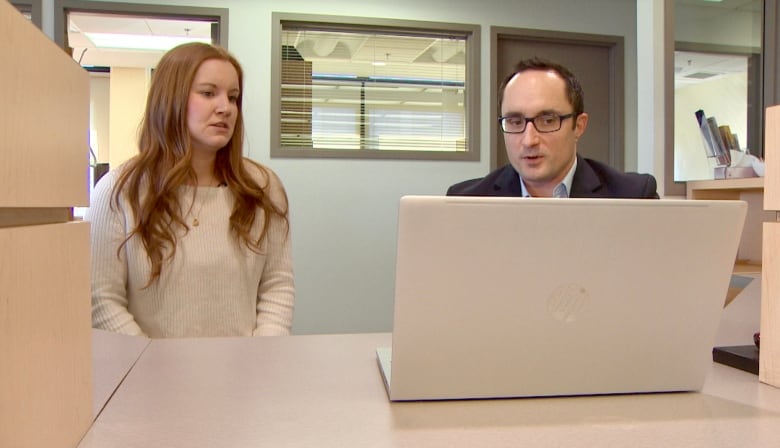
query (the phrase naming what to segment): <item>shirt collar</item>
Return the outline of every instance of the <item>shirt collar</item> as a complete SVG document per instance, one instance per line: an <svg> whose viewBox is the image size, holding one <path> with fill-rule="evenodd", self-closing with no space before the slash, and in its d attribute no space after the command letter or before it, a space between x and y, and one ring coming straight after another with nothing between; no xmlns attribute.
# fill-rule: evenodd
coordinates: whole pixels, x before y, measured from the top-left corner
<svg viewBox="0 0 780 448"><path fill-rule="evenodd" d="M553 195L554 198L568 198L570 193L574 175L577 165L577 160L575 156L574 163L562 181L554 188ZM520 179L522 197L532 197L528 191L522 178L518 172L518 176Z"/></svg>

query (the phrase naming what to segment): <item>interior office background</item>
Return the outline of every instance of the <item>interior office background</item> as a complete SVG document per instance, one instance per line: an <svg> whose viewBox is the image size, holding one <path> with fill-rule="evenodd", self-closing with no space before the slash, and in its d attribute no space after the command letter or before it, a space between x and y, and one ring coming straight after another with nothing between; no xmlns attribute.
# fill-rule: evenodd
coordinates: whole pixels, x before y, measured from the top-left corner
<svg viewBox="0 0 780 448"><path fill-rule="evenodd" d="M669 0L592 0L584 3L567 0L488 0L476 3L466 0L397 0L393 2L374 0L321 2L316 0L259 1L247 0L166 0L168 5L229 8L229 49L237 56L246 71L245 100L246 155L275 169L287 187L291 208L292 233L296 278L297 301L293 331L297 334L389 331L392 326L396 227L398 199L405 194L443 194L448 186L460 180L485 175L491 168L489 124L490 90L490 26L621 36L624 40L625 90L625 169L655 174L663 196L665 152L664 132L668 106L664 103L665 20L674 4ZM281 12L475 24L481 26L480 161L444 161L270 158L271 39L271 12ZM732 35L727 26L710 35L689 37L731 44L753 45L755 36ZM51 37L53 33L54 0L42 0L42 30ZM160 4L154 1L137 1L132 3Z"/></svg>

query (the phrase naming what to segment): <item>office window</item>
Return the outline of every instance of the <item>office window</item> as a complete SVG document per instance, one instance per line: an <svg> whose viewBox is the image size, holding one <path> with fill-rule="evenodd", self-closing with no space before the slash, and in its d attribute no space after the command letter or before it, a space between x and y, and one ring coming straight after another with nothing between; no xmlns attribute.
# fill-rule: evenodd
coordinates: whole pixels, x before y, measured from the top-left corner
<svg viewBox="0 0 780 448"><path fill-rule="evenodd" d="M272 157L319 157L478 160L478 102L479 26L370 19L321 17L274 13L273 86Z"/></svg>

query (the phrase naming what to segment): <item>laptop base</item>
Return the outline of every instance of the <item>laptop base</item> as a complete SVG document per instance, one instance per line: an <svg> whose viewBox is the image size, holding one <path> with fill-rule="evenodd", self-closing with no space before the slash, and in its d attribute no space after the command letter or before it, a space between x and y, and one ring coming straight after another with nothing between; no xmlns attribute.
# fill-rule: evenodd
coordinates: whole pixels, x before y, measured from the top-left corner
<svg viewBox="0 0 780 448"><path fill-rule="evenodd" d="M390 347L382 347L376 349L377 362L379 367L388 397L390 397L391 371L391 365L392 351Z"/></svg>

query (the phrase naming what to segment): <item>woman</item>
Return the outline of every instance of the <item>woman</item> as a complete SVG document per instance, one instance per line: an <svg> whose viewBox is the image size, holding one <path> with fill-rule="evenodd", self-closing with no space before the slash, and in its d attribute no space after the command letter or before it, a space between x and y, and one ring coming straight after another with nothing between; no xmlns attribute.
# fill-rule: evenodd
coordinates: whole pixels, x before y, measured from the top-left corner
<svg viewBox="0 0 780 448"><path fill-rule="evenodd" d="M94 327L123 333L159 337L180 337L286 335L290 332L294 302L294 292L287 197L281 182L270 169L242 157L243 133L242 108L243 72L237 60L225 50L208 44L194 43L177 46L164 55L154 72L140 131L139 154L102 178L95 188L86 218L92 225L92 318Z"/></svg>

